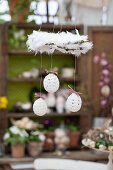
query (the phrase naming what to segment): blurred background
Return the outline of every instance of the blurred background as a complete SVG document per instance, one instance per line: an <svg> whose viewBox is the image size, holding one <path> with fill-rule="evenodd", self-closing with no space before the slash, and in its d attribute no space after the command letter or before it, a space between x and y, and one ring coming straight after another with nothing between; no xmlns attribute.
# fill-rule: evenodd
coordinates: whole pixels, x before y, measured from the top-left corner
<svg viewBox="0 0 113 170"><path fill-rule="evenodd" d="M87 132L91 127L100 127L108 118L112 119L113 111L113 81L112 77L113 69L113 50L112 46L113 42L113 0L0 0L0 157L0 165L3 165L2 168L6 166L6 162L3 164L4 160L9 161L8 168L10 163L9 158L13 157L11 163L14 163L13 158L18 158L15 163L19 164L22 157L25 163L28 161L32 163L36 157L44 157L67 158L77 160L82 160L103 162L107 160L107 155L103 154L93 153L89 150L82 147L81 141L83 134ZM39 30L50 32L68 31L74 33L77 28L81 36L82 34L88 35L89 40L93 42L94 45L92 50L85 55L78 56L76 63L74 55L63 54L59 52L55 52L52 56L47 54L35 54L28 51L26 44L27 39L27 35L31 34L33 30ZM72 87L74 86L75 83L76 91L82 92L82 98L83 104L81 110L75 113L71 113L66 107L65 102L68 96L68 84ZM45 69L51 70L57 71L60 81L60 89L55 93L47 93L43 87L42 80L45 76ZM42 117L39 117L34 114L32 110L32 105L35 100L34 93L41 91L47 102L48 110L47 114ZM74 74L75 66L76 64L76 74Z"/></svg>

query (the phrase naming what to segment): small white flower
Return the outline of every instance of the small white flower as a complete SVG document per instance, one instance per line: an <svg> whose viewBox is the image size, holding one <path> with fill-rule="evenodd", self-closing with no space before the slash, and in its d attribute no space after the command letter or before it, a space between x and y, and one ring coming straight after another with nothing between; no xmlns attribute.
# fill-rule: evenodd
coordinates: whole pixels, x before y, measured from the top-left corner
<svg viewBox="0 0 113 170"><path fill-rule="evenodd" d="M45 137L42 133L39 135L39 139L43 142L45 141Z"/></svg>
<svg viewBox="0 0 113 170"><path fill-rule="evenodd" d="M83 145L86 146L87 146L87 139L83 139L82 142Z"/></svg>
<svg viewBox="0 0 113 170"><path fill-rule="evenodd" d="M30 133L32 134L30 135L36 136L40 134L40 132L39 131L35 131Z"/></svg>
<svg viewBox="0 0 113 170"><path fill-rule="evenodd" d="M29 136L27 132L23 129L21 129L16 126L13 126L9 128L9 129L12 133L16 135L20 135L22 137L28 137Z"/></svg>
<svg viewBox="0 0 113 170"><path fill-rule="evenodd" d="M13 126L8 129L14 134L20 134L20 130L17 126Z"/></svg>
<svg viewBox="0 0 113 170"><path fill-rule="evenodd" d="M82 142L83 145L86 146L90 146L90 143L93 141L90 139L83 139Z"/></svg>
<svg viewBox="0 0 113 170"><path fill-rule="evenodd" d="M91 139L87 139L87 144L86 142L87 146L90 146L90 143L93 141Z"/></svg>
<svg viewBox="0 0 113 170"><path fill-rule="evenodd" d="M93 141L90 142L90 147L95 148L95 142Z"/></svg>
<svg viewBox="0 0 113 170"><path fill-rule="evenodd" d="M102 145L99 145L99 149L102 150L106 150L106 146Z"/></svg>
<svg viewBox="0 0 113 170"><path fill-rule="evenodd" d="M27 132L23 129L21 130L20 131L20 136L23 137L28 137L29 136Z"/></svg>
<svg viewBox="0 0 113 170"><path fill-rule="evenodd" d="M4 141L8 139L10 137L9 133L5 133L4 138L3 136Z"/></svg>

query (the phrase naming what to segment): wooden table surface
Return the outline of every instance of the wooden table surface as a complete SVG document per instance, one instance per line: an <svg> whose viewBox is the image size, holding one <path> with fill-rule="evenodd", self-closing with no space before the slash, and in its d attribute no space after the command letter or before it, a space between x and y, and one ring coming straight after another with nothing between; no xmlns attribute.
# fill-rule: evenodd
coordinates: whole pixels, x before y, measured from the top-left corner
<svg viewBox="0 0 113 170"><path fill-rule="evenodd" d="M42 153L39 157L40 158L55 158L68 159L77 160L92 161L99 162L104 161L108 159L108 154L104 154L104 153L100 155L95 154L90 151L71 151L68 155L60 156L55 156L55 154L51 152ZM33 162L35 158L27 157L27 156L24 158L11 158L11 156L7 155L5 156L0 158L0 165L14 163L20 163L29 162Z"/></svg>

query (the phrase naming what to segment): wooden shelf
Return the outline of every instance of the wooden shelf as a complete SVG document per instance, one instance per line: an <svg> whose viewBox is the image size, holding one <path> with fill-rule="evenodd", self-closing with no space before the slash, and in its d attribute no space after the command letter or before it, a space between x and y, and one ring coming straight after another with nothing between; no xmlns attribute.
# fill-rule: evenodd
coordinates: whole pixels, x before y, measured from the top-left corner
<svg viewBox="0 0 113 170"><path fill-rule="evenodd" d="M42 117L63 117L72 116L76 116L89 115L87 112L79 111L80 112L72 113L64 113L60 114L55 112L47 114L46 114ZM15 113L11 112L13 113L9 112L7 115L8 118L13 118L11 117L15 118L28 117L39 117L33 113Z"/></svg>
<svg viewBox="0 0 113 170"><path fill-rule="evenodd" d="M26 50L9 50L8 53L10 55L34 55L36 54L33 52L29 52ZM73 56L75 55L70 54L62 53L58 51L56 51L52 54L55 55L65 55L70 56L68 55ZM38 53L35 55L40 55L40 53ZM47 53L42 53L45 54L47 55Z"/></svg>
<svg viewBox="0 0 113 170"><path fill-rule="evenodd" d="M28 29L35 29L39 30L37 29L45 30L45 29L53 32L53 28L55 31L60 31L62 29L64 31L75 30L75 25L68 25L70 24L66 25L67 24L63 25L59 25L49 24L51 23L47 24L49 23L40 25L29 23L11 23L10 25L9 23L9 28L13 26L15 26L19 28ZM83 25L76 25L76 29L78 29L81 33L83 30Z"/></svg>
<svg viewBox="0 0 113 170"><path fill-rule="evenodd" d="M33 82L38 81L39 83L40 79L41 78L32 78L26 79L28 78L24 79L26 78L8 78L7 80L10 82ZM59 78L61 82L73 82L74 80L73 76L72 78ZM80 80L79 76L76 76L75 80L77 81L81 81Z"/></svg>
<svg viewBox="0 0 113 170"><path fill-rule="evenodd" d="M96 161L94 162L101 161L106 161L108 159L108 155L106 154L101 155L92 153L91 151L71 151L69 155L55 156L54 152L43 152L40 156L40 158L61 158L66 159L77 160L92 161ZM29 157L27 156L23 158L11 158L11 156L9 155L5 155L4 157L0 158L0 165L2 165L12 163L18 163L33 162L36 158Z"/></svg>

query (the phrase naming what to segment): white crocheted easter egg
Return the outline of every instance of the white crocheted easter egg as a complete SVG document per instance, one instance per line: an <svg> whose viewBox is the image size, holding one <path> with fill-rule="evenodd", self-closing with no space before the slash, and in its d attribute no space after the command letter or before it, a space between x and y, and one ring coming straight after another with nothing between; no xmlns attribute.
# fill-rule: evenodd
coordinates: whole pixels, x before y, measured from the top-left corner
<svg viewBox="0 0 113 170"><path fill-rule="evenodd" d="M56 92L59 88L59 80L57 76L55 74L49 73L44 79L43 84L46 91L52 93Z"/></svg>
<svg viewBox="0 0 113 170"><path fill-rule="evenodd" d="M36 100L33 105L33 110L36 115L41 116L42 116L47 113L47 105L45 101L41 98L40 98Z"/></svg>
<svg viewBox="0 0 113 170"><path fill-rule="evenodd" d="M76 112L80 110L81 108L82 102L81 97L77 95L74 93L73 93L67 98L66 105L67 109L72 112Z"/></svg>

